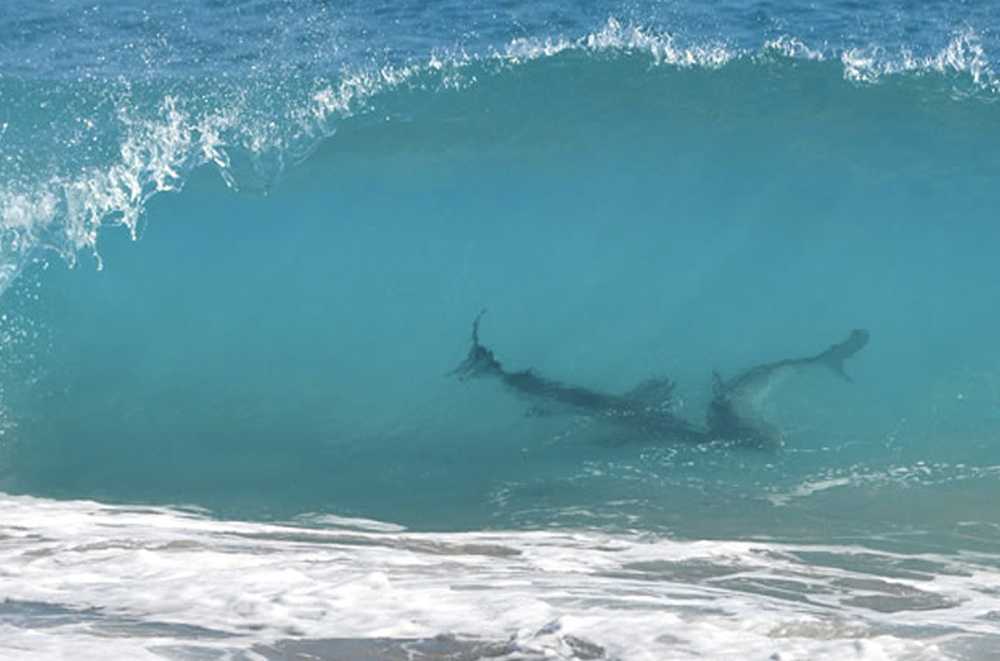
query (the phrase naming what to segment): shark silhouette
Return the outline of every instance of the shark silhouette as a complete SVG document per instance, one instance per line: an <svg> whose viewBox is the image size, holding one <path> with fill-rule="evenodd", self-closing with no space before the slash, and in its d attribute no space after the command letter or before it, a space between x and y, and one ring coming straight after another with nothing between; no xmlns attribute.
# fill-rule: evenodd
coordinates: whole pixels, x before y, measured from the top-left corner
<svg viewBox="0 0 1000 661"><path fill-rule="evenodd" d="M773 446L780 443L780 431L758 415L759 401L785 376L805 368L824 367L846 381L852 381L844 369L844 363L867 345L870 336L867 330L856 329L844 340L813 356L781 360L752 367L727 380L715 373L713 398L709 404L704 426L698 425L674 413L674 382L665 378L648 379L623 395L609 394L543 377L531 369L513 372L505 370L493 352L479 341L479 328L485 309L474 319L472 330L472 345L464 361L451 374L462 380L485 377L496 378L512 391L543 404L565 407L608 420L662 440L689 443L702 443L722 441L760 447Z"/></svg>

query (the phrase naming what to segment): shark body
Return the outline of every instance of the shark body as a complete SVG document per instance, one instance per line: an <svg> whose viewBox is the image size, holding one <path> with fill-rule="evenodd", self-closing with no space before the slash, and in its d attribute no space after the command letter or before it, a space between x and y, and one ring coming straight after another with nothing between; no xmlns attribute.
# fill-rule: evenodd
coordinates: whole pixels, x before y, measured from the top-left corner
<svg viewBox="0 0 1000 661"><path fill-rule="evenodd" d="M618 395L567 384L541 376L533 370L507 371L492 351L480 342L479 329L485 309L473 321L472 344L464 361L450 373L462 380L485 377L498 379L510 390L543 405L556 405L605 419L663 440L687 443L702 443L724 441L753 446L773 446L779 442L780 432L756 414L758 400L784 377L798 370L819 367L827 368L847 381L851 380L844 370L844 362L867 345L870 333L857 328L843 341L814 356L781 360L752 367L727 380L715 374L714 395L707 412L704 427L673 413L674 382L664 378L647 380L626 394Z"/></svg>

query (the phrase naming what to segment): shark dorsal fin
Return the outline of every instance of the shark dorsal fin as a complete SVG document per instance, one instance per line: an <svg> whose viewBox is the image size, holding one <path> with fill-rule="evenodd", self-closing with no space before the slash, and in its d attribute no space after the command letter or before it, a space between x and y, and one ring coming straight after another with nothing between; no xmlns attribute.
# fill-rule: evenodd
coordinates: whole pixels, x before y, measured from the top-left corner
<svg viewBox="0 0 1000 661"><path fill-rule="evenodd" d="M624 398L645 405L658 407L668 405L672 402L675 385L673 381L664 377L653 377L642 381L623 395Z"/></svg>

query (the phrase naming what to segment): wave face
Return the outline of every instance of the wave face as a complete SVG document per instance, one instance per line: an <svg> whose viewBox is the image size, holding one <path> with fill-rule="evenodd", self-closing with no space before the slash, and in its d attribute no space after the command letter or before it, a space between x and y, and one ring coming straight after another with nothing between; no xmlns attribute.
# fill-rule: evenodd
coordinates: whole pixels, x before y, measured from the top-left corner
<svg viewBox="0 0 1000 661"><path fill-rule="evenodd" d="M523 617L482 628L451 616L468 606L456 596L448 612L423 610L411 628L317 627L308 612L247 614L244 602L219 606L220 620L151 609L110 588L77 594L69 581L52 604L29 570L7 579L0 625L32 631L52 619L78 627L16 644L39 657L85 642L108 627L123 629L121 654L136 658L166 636L177 658L310 642L328 655L377 653L350 645L444 645L435 654L634 658L717 656L738 642L704 643L747 613L776 609L737 637L762 655L987 658L997 595L977 590L996 568L1000 458L1000 369L994 289L1000 201L996 7L991 3L858 10L839 4L740 5L710 14L687 4L469 4L309 7L278 2L49 7L16 0L0 24L0 351L0 492L26 522L57 515L69 532L58 544L128 549L136 557L235 534L240 558L267 548L301 578L312 576L302 548L360 544L345 556L372 568L359 593L384 595L396 579L434 600L449 570L424 556L447 546L499 596L480 615L518 607ZM716 371L727 377L752 364L816 353L862 326L873 340L847 367L853 384L822 373L794 375L758 403L783 436L779 449L677 445L579 414L539 410L488 380L461 382L446 375L466 356L472 319L485 306L481 338L505 365L616 394L658 375L676 381L676 412L701 425ZM74 542L71 520L106 517L114 528L137 502L162 535L121 542L84 530ZM623 602L573 606L505 587L503 575L569 590L624 590ZM659 615L634 609L650 583L658 603L704 628L701 643L654 635ZM363 540L322 540L324 521L362 518L381 527ZM506 544L535 564L490 570L470 548ZM613 635L621 608L648 635L637 648ZM587 583L544 573L571 555L585 558ZM172 567L146 585L169 595L186 559L163 551ZM426 575L377 575L379 562L429 562ZM670 601L668 578L702 595L695 611ZM308 599L337 599L334 573L309 578L327 586ZM261 604L304 598L278 588L258 594ZM692 561L677 573L656 563L678 554ZM819 608L799 622L787 603ZM193 522L171 507L204 507ZM104 621L101 609L120 610L126 620ZM619 543L630 559L608 560ZM237 589L219 574L220 594ZM121 581L105 571L95 586ZM80 557L85 571L105 560Z"/></svg>

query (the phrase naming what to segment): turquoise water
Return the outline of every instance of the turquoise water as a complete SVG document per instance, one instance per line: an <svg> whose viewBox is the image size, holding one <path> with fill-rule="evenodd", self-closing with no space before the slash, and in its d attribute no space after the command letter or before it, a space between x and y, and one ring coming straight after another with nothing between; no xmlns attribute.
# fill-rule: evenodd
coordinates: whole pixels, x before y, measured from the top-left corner
<svg viewBox="0 0 1000 661"><path fill-rule="evenodd" d="M989 658L998 611L1000 379L995 288L999 159L992 7L775 8L741 3L707 13L691 6L421 6L294 9L281 3L190 3L165 11L70 6L68 19L26 6L0 23L11 44L0 56L0 285L0 489L10 518L3 523L6 656L52 658L72 648L99 655L110 630L121 658L199 658L315 647L322 658L392 658L408 645L432 645L431 658L720 658L737 652L756 658ZM471 321L486 306L481 338L506 366L616 394L652 376L675 380L675 412L701 425L717 371L727 378L754 364L818 353L856 327L870 330L872 342L847 365L853 384L822 372L794 374L758 402L760 413L783 432L778 448L678 444L576 411L541 414L493 380L460 381L447 375L467 354Z"/></svg>

